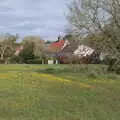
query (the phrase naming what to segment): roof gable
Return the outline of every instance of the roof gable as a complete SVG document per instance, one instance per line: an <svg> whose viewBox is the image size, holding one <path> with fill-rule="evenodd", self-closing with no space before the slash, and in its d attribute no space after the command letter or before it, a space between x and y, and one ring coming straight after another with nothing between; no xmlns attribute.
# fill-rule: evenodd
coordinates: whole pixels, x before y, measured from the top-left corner
<svg viewBox="0 0 120 120"><path fill-rule="evenodd" d="M51 51L52 49L52 52L59 52L64 44L66 42L64 40L60 40L55 42L54 42L49 45L49 50Z"/></svg>

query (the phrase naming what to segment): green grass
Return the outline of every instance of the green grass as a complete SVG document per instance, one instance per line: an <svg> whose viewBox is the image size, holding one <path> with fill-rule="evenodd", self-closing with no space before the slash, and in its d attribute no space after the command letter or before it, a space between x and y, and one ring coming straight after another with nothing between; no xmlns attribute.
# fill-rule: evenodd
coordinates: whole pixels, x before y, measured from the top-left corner
<svg viewBox="0 0 120 120"><path fill-rule="evenodd" d="M0 65L0 120L120 120L120 76L110 73L106 73L106 67L99 65L89 65L87 68L85 65L74 67L75 66L59 65Z"/></svg>

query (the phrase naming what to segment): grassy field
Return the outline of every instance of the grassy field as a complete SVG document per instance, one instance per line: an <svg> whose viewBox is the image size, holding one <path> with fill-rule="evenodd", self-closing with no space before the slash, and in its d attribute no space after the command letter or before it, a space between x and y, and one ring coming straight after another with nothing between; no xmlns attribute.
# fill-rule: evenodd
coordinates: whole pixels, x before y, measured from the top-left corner
<svg viewBox="0 0 120 120"><path fill-rule="evenodd" d="M107 73L104 66L93 65L87 66L89 67L83 66L77 66L76 69L72 65L70 70L67 65L0 65L0 120L120 120L120 76L111 73Z"/></svg>

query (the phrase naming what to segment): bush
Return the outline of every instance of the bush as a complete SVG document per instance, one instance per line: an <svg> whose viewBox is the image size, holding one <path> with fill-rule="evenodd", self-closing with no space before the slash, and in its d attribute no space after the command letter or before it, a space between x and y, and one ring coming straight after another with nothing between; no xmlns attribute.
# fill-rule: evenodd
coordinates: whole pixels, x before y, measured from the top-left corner
<svg viewBox="0 0 120 120"><path fill-rule="evenodd" d="M118 73L116 74L120 74L120 60L113 59L113 61L112 59L110 63L109 61L109 64L108 71Z"/></svg>
<svg viewBox="0 0 120 120"><path fill-rule="evenodd" d="M51 73L52 73L56 70L53 68L48 68L44 70L46 71L44 72Z"/></svg>
<svg viewBox="0 0 120 120"><path fill-rule="evenodd" d="M109 56L106 56L103 62L103 64L109 65L108 66L108 72L114 72L118 74L120 74L120 60L116 60L118 59L112 57L108 55Z"/></svg>
<svg viewBox="0 0 120 120"><path fill-rule="evenodd" d="M14 64L19 63L23 63L22 58L19 56L13 56L12 58L11 56L10 63Z"/></svg>
<svg viewBox="0 0 120 120"><path fill-rule="evenodd" d="M5 62L5 60L0 60L0 64L4 64Z"/></svg>
<svg viewBox="0 0 120 120"><path fill-rule="evenodd" d="M93 79L97 78L98 74L98 72L96 71L89 71L91 72L87 72L87 76L90 78L95 78Z"/></svg>
<svg viewBox="0 0 120 120"><path fill-rule="evenodd" d="M42 60L40 59L35 59L33 60L29 60L28 59L27 64L42 64Z"/></svg>

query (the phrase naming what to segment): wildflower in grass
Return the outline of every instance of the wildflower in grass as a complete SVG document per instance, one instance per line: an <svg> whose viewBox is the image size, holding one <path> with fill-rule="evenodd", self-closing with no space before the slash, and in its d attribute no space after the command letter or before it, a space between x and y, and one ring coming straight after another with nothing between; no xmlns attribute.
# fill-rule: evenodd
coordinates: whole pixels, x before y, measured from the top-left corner
<svg viewBox="0 0 120 120"><path fill-rule="evenodd" d="M3 73L1 74L0 72L0 78L9 78L14 76L14 74L8 73Z"/></svg>
<svg viewBox="0 0 120 120"><path fill-rule="evenodd" d="M44 77L48 79L49 80L59 81L60 82L74 85L77 85L81 87L89 88L93 88L94 87L88 84L84 83L75 82L71 80L59 77L53 75L41 73L39 74L34 74L34 75L38 77L38 76L39 75L39 77Z"/></svg>
<svg viewBox="0 0 120 120"><path fill-rule="evenodd" d="M80 86L87 88L93 88L91 85L83 83L80 83Z"/></svg>

